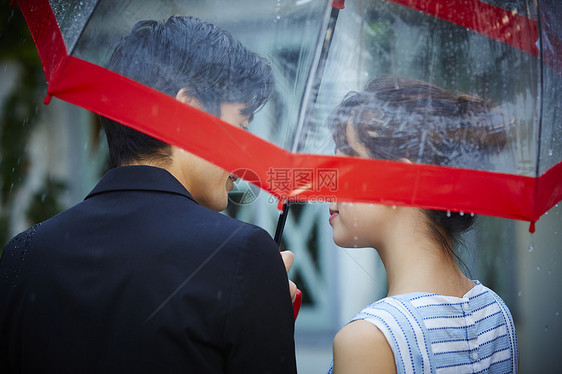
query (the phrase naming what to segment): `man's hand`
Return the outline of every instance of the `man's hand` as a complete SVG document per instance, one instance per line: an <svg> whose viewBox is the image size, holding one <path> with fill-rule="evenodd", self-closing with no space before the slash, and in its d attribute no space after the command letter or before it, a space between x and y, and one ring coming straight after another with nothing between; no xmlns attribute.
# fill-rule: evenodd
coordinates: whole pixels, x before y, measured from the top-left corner
<svg viewBox="0 0 562 374"><path fill-rule="evenodd" d="M302 293L297 287L295 283L289 280L289 289L293 305L294 319L296 320L297 316L299 312L302 300ZM294 258L294 254L289 251L282 251L281 254L287 273L288 273L292 265Z"/></svg>
<svg viewBox="0 0 562 374"><path fill-rule="evenodd" d="M281 254L283 261L285 265L286 271L288 273L292 265L294 258L294 254L290 251L282 251ZM289 289L292 301L294 304L296 297L297 291L298 289L295 283L290 280L289 281Z"/></svg>

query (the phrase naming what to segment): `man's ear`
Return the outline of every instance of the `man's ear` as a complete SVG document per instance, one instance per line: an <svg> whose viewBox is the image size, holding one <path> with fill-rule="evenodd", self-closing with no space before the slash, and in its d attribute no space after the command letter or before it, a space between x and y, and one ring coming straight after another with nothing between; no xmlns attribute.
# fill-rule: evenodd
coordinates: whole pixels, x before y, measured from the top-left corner
<svg viewBox="0 0 562 374"><path fill-rule="evenodd" d="M189 89L187 88L181 88L176 95L176 99L181 102L197 108L203 110L203 107L201 103L194 96L189 93Z"/></svg>

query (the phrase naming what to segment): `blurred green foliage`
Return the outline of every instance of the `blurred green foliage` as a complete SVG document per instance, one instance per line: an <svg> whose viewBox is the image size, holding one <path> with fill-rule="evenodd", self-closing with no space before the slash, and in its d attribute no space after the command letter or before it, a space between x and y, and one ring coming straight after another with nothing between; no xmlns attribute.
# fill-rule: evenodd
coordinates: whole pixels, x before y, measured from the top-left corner
<svg viewBox="0 0 562 374"><path fill-rule="evenodd" d="M1 250L12 235L12 219L11 214L14 204L14 197L24 184L30 167L30 160L28 152L28 142L38 121L39 107L46 92L46 84L39 57L26 23L21 13L17 7L10 7L7 0L2 0L0 4L0 58L0 70L8 63L17 66L17 82L1 102L0 133L0 248ZM26 208L28 224L32 225L45 219L47 211L51 214L61 209L58 196L64 189L63 184L46 178L45 182L41 188L37 191L31 207ZM40 199L43 195L50 198Z"/></svg>

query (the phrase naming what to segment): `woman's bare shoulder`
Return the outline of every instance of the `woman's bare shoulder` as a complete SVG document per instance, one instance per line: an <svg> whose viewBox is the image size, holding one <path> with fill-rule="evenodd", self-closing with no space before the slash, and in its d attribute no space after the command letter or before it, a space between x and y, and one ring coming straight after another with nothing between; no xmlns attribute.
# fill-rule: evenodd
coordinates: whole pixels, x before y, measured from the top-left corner
<svg viewBox="0 0 562 374"><path fill-rule="evenodd" d="M343 373L347 374L358 373L396 373L396 368L392 351L384 335L376 326L369 322L362 320L358 320L348 324L338 332L334 340L334 374Z"/></svg>

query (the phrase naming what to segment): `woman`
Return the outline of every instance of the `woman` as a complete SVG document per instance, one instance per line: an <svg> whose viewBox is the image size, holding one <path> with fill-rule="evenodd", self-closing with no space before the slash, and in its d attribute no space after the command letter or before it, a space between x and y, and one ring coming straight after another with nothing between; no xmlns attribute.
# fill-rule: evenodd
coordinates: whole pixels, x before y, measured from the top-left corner
<svg viewBox="0 0 562 374"><path fill-rule="evenodd" d="M511 314L499 296L479 282L468 279L459 268L454 250L462 234L474 225L475 215L407 207L391 207L373 204L335 202L330 205L330 219L335 243L343 247L374 247L378 252L387 272L388 297L366 307L335 336L333 373L429 373L516 372L518 360L517 340ZM330 119L338 155L378 158L408 162L455 166L472 164L483 165L491 155L500 151L506 141L505 122L502 112L491 107L490 103L474 97L453 95L448 91L431 84L406 78L388 77L373 80L361 93L350 93L333 112Z"/></svg>

